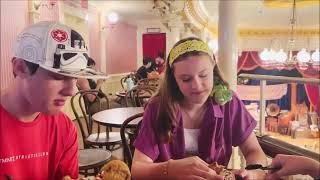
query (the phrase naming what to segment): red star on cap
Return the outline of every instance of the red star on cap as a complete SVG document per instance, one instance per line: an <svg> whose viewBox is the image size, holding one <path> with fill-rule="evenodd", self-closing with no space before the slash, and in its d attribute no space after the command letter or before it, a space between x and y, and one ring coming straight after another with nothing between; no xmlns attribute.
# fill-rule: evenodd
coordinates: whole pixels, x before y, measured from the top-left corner
<svg viewBox="0 0 320 180"><path fill-rule="evenodd" d="M51 33L52 38L58 42L64 42L68 39L68 35L67 32L64 31L59 29L55 29L57 30L53 30Z"/></svg>

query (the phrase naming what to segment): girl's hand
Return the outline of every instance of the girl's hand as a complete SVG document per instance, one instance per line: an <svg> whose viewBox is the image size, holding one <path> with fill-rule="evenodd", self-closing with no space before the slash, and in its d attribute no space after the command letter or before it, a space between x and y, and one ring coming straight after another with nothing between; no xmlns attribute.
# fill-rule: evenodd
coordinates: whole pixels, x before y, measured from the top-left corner
<svg viewBox="0 0 320 180"><path fill-rule="evenodd" d="M248 180L264 180L266 177L266 175L265 171L261 170L262 169L259 169L255 170L242 170L243 179Z"/></svg>
<svg viewBox="0 0 320 180"><path fill-rule="evenodd" d="M210 180L223 180L223 177L216 174L215 171L209 168L207 163L198 157L196 156L192 156L194 157L190 157L178 160L169 160L168 163L168 174L169 178L178 179L183 179Z"/></svg>

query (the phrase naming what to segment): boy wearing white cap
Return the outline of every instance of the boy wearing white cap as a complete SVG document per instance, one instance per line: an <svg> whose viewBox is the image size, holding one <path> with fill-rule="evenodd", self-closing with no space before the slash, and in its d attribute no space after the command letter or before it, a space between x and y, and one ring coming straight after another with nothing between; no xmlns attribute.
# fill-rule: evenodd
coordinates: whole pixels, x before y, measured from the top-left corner
<svg viewBox="0 0 320 180"><path fill-rule="evenodd" d="M78 178L78 154L77 133L76 128L70 119L60 111L64 105L68 97L72 96L75 92L76 78L107 78L102 74L87 67L87 61L88 57L86 44L80 34L68 27L56 22L39 22L27 28L18 35L14 55L12 59L12 68L15 79L11 86L1 95L0 114L0 179L61 179L67 175L73 178Z"/></svg>

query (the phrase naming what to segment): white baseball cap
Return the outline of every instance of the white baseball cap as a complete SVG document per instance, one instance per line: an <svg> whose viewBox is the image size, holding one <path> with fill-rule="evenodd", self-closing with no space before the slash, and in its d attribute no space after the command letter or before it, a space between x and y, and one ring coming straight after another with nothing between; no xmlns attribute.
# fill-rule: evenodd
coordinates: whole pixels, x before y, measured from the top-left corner
<svg viewBox="0 0 320 180"><path fill-rule="evenodd" d="M32 25L23 30L18 36L16 42L14 52L14 56L25 60L29 62L37 64L41 67L49 71L66 76L78 78L101 79L106 79L107 77L102 73L88 67L87 63L89 57L87 47L82 36L79 33L67 26L57 22L43 21Z"/></svg>

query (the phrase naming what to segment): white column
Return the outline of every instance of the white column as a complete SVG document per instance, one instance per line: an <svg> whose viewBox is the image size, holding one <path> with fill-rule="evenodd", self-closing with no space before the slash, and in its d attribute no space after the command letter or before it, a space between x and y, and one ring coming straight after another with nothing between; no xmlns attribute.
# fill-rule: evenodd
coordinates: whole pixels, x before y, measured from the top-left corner
<svg viewBox="0 0 320 180"><path fill-rule="evenodd" d="M39 9L36 9L34 4L37 3L33 0L29 1L28 2L28 7L29 21L29 25L36 23L40 20L40 15L39 8L41 8L41 6L37 7Z"/></svg>
<svg viewBox="0 0 320 180"><path fill-rule="evenodd" d="M106 40L107 35L106 34L106 30L105 26L106 26L105 18L105 14L103 13L101 13L100 18L100 71L104 73L107 73L107 53Z"/></svg>
<svg viewBox="0 0 320 180"><path fill-rule="evenodd" d="M237 51L237 24L236 26L237 20L237 13L236 8L238 2L229 0L228 1L220 0L219 3L219 10L218 33L218 64L222 73L223 73L225 80L230 84L230 88L235 91L237 83L237 60L238 56ZM230 163L231 168L238 168L239 164L243 164L245 162L242 162L238 152L240 148L234 148L231 158Z"/></svg>
<svg viewBox="0 0 320 180"><path fill-rule="evenodd" d="M225 78L229 83L232 90L236 90L237 80L237 60L238 56L237 51L237 17L238 15L236 9L237 5L237 1L231 1L219 1L219 11L218 34L218 44L219 48L218 57L218 64Z"/></svg>
<svg viewBox="0 0 320 180"><path fill-rule="evenodd" d="M181 23L181 18L178 16L173 16L175 17L170 17L170 19L168 23L168 27L170 28L170 32L171 33L167 34L166 40L167 38L167 48L166 46L167 56L168 54L175 43L180 40L181 36L180 35L181 28L182 30L184 26L182 22Z"/></svg>
<svg viewBox="0 0 320 180"><path fill-rule="evenodd" d="M261 80L260 83L260 111L259 128L260 134L258 135L262 136L265 135L265 111L264 111L266 107L265 91L266 87L266 80Z"/></svg>
<svg viewBox="0 0 320 180"><path fill-rule="evenodd" d="M65 24L65 12L64 14L65 10L65 4L61 1L57 1L59 13L59 22L63 24Z"/></svg>

